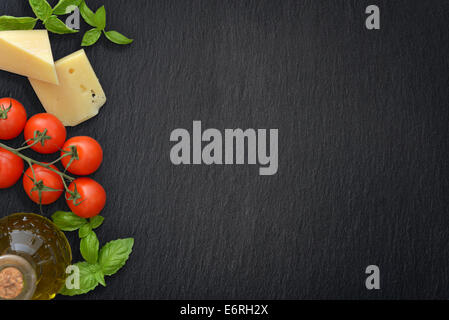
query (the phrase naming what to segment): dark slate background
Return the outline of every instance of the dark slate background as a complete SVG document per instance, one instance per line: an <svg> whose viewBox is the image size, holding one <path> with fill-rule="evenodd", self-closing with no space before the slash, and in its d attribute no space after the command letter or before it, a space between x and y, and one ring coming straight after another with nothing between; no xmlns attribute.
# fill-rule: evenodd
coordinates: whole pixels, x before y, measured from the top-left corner
<svg viewBox="0 0 449 320"><path fill-rule="evenodd" d="M317 1L209 0L89 1L90 6L97 9L103 2L107 7L108 26L137 39L133 45L121 47L103 40L86 51L108 96L108 101L97 117L68 131L69 136L89 135L99 140L104 148L106 161L93 177L103 184L108 193L108 203L103 213L107 220L98 233L101 243L117 238L132 236L136 239L134 251L127 265L115 276L107 279L107 285L79 298L86 299L190 299L441 298L449 298L448 142L449 100L449 1L375 0ZM179 127L191 128L193 120L201 120L205 128L279 128L279 173L275 176L259 176L257 166L173 166L169 159L171 130ZM26 78L1 72L0 77L0 96L12 95L22 101L30 115L44 111ZM21 186L0 192L1 216L20 211L38 211L38 207L28 200ZM56 60L80 48L81 35L50 36ZM366 265L377 264L381 270L381 291L367 291L364 286ZM365 27L365 7L376 3L381 9L381 31L368 31ZM31 15L27 1L3 0L0 4L0 14ZM76 235L70 234L75 261L80 259ZM47 215L66 206L62 200L45 209Z"/></svg>

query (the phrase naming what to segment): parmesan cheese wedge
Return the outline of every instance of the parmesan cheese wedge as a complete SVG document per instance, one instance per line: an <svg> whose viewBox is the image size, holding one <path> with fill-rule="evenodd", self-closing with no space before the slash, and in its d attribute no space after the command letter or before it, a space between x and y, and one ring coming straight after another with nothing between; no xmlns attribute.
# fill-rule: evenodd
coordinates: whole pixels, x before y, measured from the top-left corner
<svg viewBox="0 0 449 320"><path fill-rule="evenodd" d="M80 50L54 63L59 80L59 86L31 78L28 79L45 109L49 113L54 115L66 126L75 126L97 115L100 108L106 103L106 97L101 85L86 55L84 50Z"/></svg>
<svg viewBox="0 0 449 320"><path fill-rule="evenodd" d="M29 77L54 84L58 84L58 80L56 72L51 48L47 30L18 30L16 31L0 31L0 69L10 72Z"/></svg>

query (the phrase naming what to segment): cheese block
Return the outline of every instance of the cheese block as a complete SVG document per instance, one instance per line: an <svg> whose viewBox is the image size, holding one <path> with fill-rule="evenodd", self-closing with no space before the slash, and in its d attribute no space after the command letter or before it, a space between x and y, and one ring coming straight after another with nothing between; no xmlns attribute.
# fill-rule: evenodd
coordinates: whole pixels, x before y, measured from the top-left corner
<svg viewBox="0 0 449 320"><path fill-rule="evenodd" d="M54 115L66 126L75 126L97 115L99 110L106 103L106 97L101 85L86 55L84 50L80 50L54 63L59 80L59 86L31 78L28 79L45 109L49 113Z"/></svg>
<svg viewBox="0 0 449 320"><path fill-rule="evenodd" d="M56 72L51 48L47 30L18 30L16 31L0 31L0 69L10 72L29 77L54 84L58 84L58 80Z"/></svg>

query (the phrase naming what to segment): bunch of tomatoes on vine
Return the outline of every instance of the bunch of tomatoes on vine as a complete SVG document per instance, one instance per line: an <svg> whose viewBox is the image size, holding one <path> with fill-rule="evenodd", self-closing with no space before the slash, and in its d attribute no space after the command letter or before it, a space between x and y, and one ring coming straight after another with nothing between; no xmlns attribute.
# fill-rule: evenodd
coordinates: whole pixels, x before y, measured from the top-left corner
<svg viewBox="0 0 449 320"><path fill-rule="evenodd" d="M1 98L0 103L0 140L13 140L23 132L25 141L21 148L13 148L0 142L0 190L14 186L22 177L22 183L24 190L30 199L41 206L50 204L55 202L64 194L66 202L72 212L77 215L84 218L90 218L99 214L105 206L106 200L106 193L103 187L93 179L85 177L97 171L103 160L103 149L95 139L85 136L74 137L66 140L67 134L66 129L60 120L51 114L46 113L36 114L27 120L27 114L22 104L17 100L10 98ZM26 156L21 152L29 148L40 154L50 154L59 153L59 157L55 161L48 163L40 162ZM56 166L59 162L64 170L59 170ZM77 175L77 179L70 174Z"/></svg>

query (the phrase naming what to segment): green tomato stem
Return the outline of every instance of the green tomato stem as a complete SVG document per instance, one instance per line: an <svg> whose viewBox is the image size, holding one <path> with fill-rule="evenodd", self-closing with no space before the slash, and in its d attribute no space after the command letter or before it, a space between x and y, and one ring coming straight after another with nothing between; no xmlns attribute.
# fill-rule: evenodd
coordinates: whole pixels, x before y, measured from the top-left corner
<svg viewBox="0 0 449 320"><path fill-rule="evenodd" d="M51 165L55 163L65 156L61 156L58 160L53 162L50 164L43 163L35 160L26 156L19 152L23 149L22 148L16 149L10 147L2 143L0 143L0 148L7 150L23 159L25 161L29 164L35 164L44 167L60 176L64 182L64 186L65 184L64 178L70 181L72 181L76 179L66 174L52 168ZM29 167L31 167L33 171L32 165Z"/></svg>
<svg viewBox="0 0 449 320"><path fill-rule="evenodd" d="M29 145L26 145L26 146L15 149L14 150L18 152L28 149L41 142L38 140L37 140L35 141Z"/></svg>

